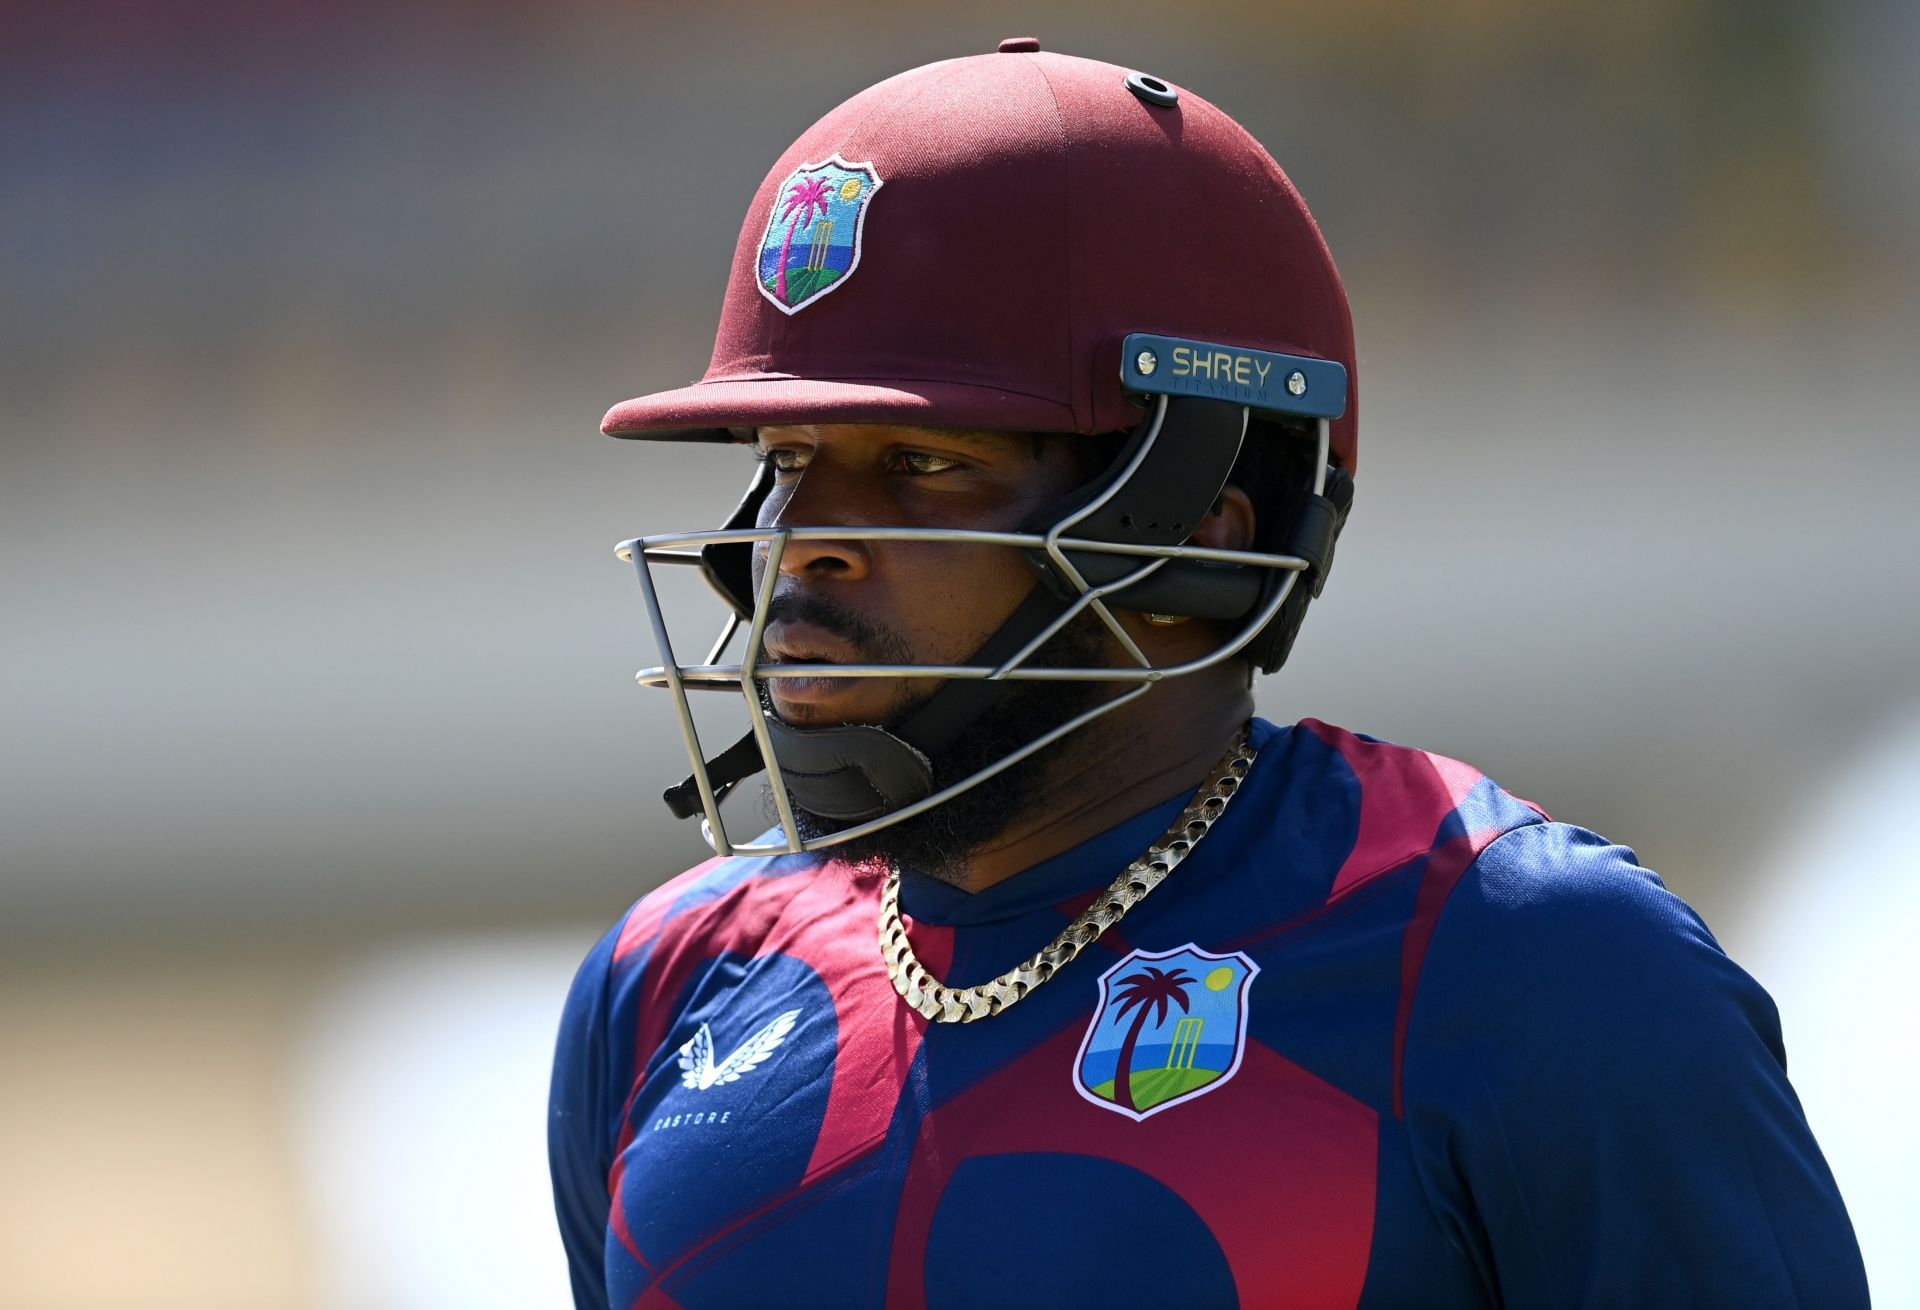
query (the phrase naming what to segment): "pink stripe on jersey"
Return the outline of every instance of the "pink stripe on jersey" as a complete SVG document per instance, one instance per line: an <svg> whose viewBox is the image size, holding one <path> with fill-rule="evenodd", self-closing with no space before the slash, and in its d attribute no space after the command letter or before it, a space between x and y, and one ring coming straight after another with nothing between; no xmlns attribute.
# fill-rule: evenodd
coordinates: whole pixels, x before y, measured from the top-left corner
<svg viewBox="0 0 1920 1310"><path fill-rule="evenodd" d="M645 1290L631 1304L630 1310L683 1310L681 1304L664 1291L657 1280Z"/></svg>
<svg viewBox="0 0 1920 1310"><path fill-rule="evenodd" d="M809 965L831 995L840 1039L822 1125L802 1184L836 1168L883 1138L928 1024L896 996L880 953L877 927L880 875L831 861L814 871L773 879L748 879L710 902L686 909L660 932L643 981L633 1067L638 1070L617 1148L624 1152L635 1131L629 1111L645 1087L645 1071L667 1036L680 996L691 979L715 957L728 952L753 957L781 954ZM953 930L909 922L910 935L920 960L938 977L951 966ZM889 1023L873 1022L875 1015L891 1016Z"/></svg>
<svg viewBox="0 0 1920 1310"><path fill-rule="evenodd" d="M627 1156L621 1154L616 1156L609 1173L608 1184L610 1201L609 1218L609 1228L626 1252L645 1270L652 1273L652 1267L638 1248L625 1213L623 1201L623 1182Z"/></svg>
<svg viewBox="0 0 1920 1310"><path fill-rule="evenodd" d="M1332 882L1330 901L1379 874L1428 853L1442 824L1484 777L1478 770L1459 761L1420 750L1364 740L1347 731L1313 719L1303 719L1300 724L1341 753L1360 785L1360 818L1355 843Z"/></svg>
<svg viewBox="0 0 1920 1310"><path fill-rule="evenodd" d="M840 1038L827 1102L810 1161L799 1184L714 1229L659 1269L655 1287L733 1232L883 1142L929 1022L899 999L885 970L878 943L879 875L831 862L811 873L770 880L750 880L712 903L692 909L669 926L650 960L641 1005L643 1015L663 1015L699 967L719 954L782 955L807 963L830 991ZM906 920L917 957L938 977L951 967L954 930ZM643 1022L638 1041L637 1075L619 1144L621 1159L634 1134L630 1109L645 1082L644 1070L667 1033L664 1019ZM618 1187L613 1192L615 1232L626 1233ZM670 1305L650 1291L636 1305ZM640 1259L631 1238L623 1235L622 1243Z"/></svg>
<svg viewBox="0 0 1920 1310"><path fill-rule="evenodd" d="M883 1140L930 1022L899 998L883 964L878 937L879 878L848 878L863 894L842 902L834 922L821 921L817 938L808 939L804 956L830 988L839 1027L839 1044L822 1124L802 1182L805 1187ZM918 924L903 916L916 955L935 977L944 977L952 965L954 929Z"/></svg>
<svg viewBox="0 0 1920 1310"><path fill-rule="evenodd" d="M669 880L642 899L623 924L614 948L614 959L618 961L627 957L655 935L680 897L724 861L722 857L713 857Z"/></svg>

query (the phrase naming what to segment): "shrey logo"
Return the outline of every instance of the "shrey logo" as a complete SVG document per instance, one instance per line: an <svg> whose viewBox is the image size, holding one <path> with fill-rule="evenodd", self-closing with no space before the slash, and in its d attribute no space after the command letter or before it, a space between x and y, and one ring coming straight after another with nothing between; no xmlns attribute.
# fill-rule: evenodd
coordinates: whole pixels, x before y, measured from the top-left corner
<svg viewBox="0 0 1920 1310"><path fill-rule="evenodd" d="M1214 954L1191 944L1164 952L1134 951L1101 975L1099 1002L1082 1042L1074 1073L1075 1088L1085 1100L1138 1121L1224 1085L1239 1069L1246 1039L1247 995L1258 966L1242 953Z"/></svg>
<svg viewBox="0 0 1920 1310"><path fill-rule="evenodd" d="M713 1038L709 1025L703 1022L697 1032L679 1049L678 1058L683 1085L689 1090L704 1091L718 1085L732 1083L761 1064L779 1047L796 1024L801 1010L793 1009L781 1013L751 1035L723 1061L715 1063Z"/></svg>
<svg viewBox="0 0 1920 1310"><path fill-rule="evenodd" d="M800 165L778 187L757 256L757 284L762 294L785 314L793 314L845 283L859 263L864 220L870 200L883 184L872 163L850 163L836 154L823 163Z"/></svg>

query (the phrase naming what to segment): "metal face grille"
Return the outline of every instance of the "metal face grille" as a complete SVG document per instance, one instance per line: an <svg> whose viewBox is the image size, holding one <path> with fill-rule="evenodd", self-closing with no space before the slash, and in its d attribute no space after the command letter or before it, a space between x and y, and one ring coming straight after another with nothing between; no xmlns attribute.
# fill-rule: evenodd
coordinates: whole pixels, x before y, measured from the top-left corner
<svg viewBox="0 0 1920 1310"><path fill-rule="evenodd" d="M865 836L935 807L1147 692L1155 681L1194 673L1233 658L1279 613L1309 562L1302 557L1184 545L1148 546L1074 537L1071 530L1105 504L1112 490L1039 533L905 527L804 527L750 528L650 535L621 542L615 553L636 568L660 662L635 674L639 685L663 689L672 696L701 801L703 836L720 855L793 853L819 850ZM1129 684L1128 689L960 781L894 811L819 838L802 839L794 819L783 774L769 737L762 684L772 678L978 678L993 681L1094 681ZM760 662L764 633L781 559L791 542L810 540L934 543L1007 547L1045 552L1077 592L1056 620L998 665L790 663L764 667ZM1107 601L1176 559L1236 564L1287 574L1272 596L1212 653L1186 663L1156 666L1126 632ZM684 663L675 651L653 572L655 565L699 566L701 547L743 543L754 550L761 569L741 660L719 663L743 622L733 611L701 663ZM688 697L692 691L728 691L740 697L767 772L780 824L779 840L735 841L726 829ZM1089 611L1112 633L1131 663L1109 667L1042 667L1029 664L1035 653L1071 620ZM1139 564L1102 586L1087 583L1071 555L1122 556ZM1329 442L1328 423L1321 420L1315 492L1322 491ZM1152 420L1157 435L1164 397ZM1134 464L1145 458L1151 440L1138 451ZM1129 469L1115 475L1114 487L1124 481Z"/></svg>

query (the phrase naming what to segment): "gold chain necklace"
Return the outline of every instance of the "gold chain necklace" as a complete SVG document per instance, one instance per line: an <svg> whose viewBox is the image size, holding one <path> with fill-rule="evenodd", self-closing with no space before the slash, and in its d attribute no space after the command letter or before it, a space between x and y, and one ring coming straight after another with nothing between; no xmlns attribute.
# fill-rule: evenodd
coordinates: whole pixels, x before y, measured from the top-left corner
<svg viewBox="0 0 1920 1310"><path fill-rule="evenodd" d="M1256 754L1244 727L1225 756L1212 768L1205 783L1165 835L1134 862L1047 946L1012 969L981 985L954 989L934 978L915 956L899 911L900 871L891 867L883 889L878 923L879 945L893 986L906 1002L931 1022L966 1023L1005 1011L1066 966L1151 892L1193 850L1222 815L1246 777Z"/></svg>

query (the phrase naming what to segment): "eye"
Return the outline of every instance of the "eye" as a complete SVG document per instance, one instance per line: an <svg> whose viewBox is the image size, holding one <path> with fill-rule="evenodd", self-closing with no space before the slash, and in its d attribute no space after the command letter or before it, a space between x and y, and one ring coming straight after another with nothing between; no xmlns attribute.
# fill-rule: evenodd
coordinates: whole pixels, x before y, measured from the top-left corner
<svg viewBox="0 0 1920 1310"><path fill-rule="evenodd" d="M774 447L763 447L755 446L752 455L758 463L771 465L777 474L797 472L805 468L810 456L809 452L801 448L788 446Z"/></svg>
<svg viewBox="0 0 1920 1310"><path fill-rule="evenodd" d="M940 473L961 467L960 461L922 451L905 450L899 453L900 461L907 471L917 476Z"/></svg>

